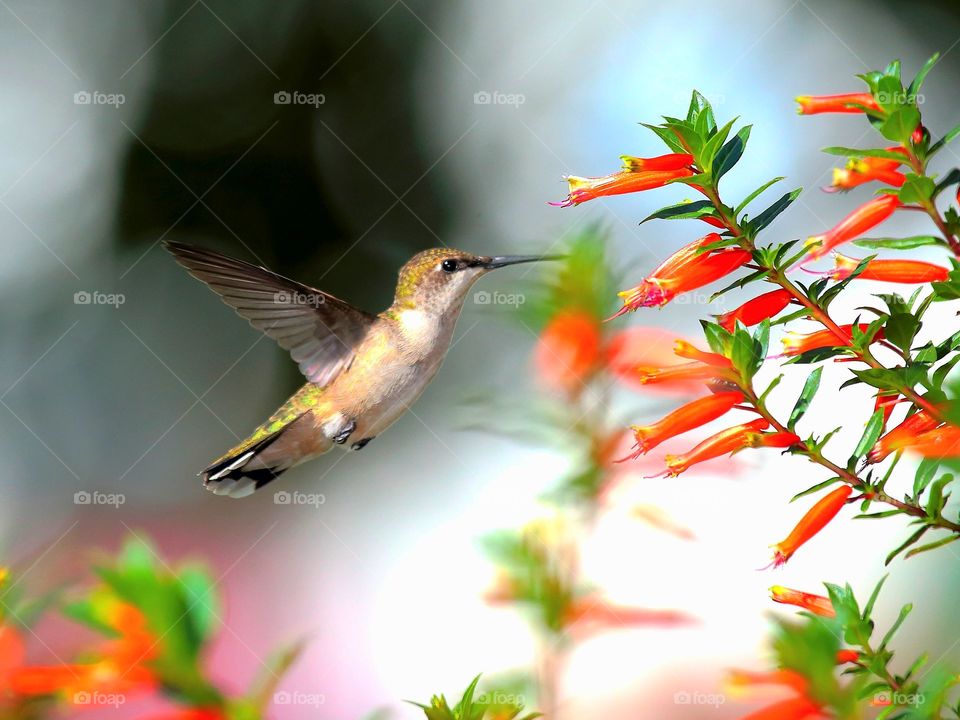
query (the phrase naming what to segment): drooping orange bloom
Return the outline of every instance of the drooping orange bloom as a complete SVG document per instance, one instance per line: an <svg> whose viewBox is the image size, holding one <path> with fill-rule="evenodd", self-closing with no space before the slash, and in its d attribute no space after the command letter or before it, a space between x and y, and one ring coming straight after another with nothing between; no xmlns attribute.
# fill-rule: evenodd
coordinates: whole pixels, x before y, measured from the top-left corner
<svg viewBox="0 0 960 720"><path fill-rule="evenodd" d="M867 463L877 463L882 461L892 453L906 448L920 435L938 427L942 423L925 410L920 410L907 418L896 427L881 437L869 452L867 458Z"/></svg>
<svg viewBox="0 0 960 720"><path fill-rule="evenodd" d="M580 390L588 378L596 369L601 359L601 334L599 324L593 316L580 310L572 309L557 313L541 333L534 351L533 360L539 376L549 388L571 394Z"/></svg>
<svg viewBox="0 0 960 720"><path fill-rule="evenodd" d="M880 112L881 108L870 93L847 93L843 94L820 96L799 96L795 98L798 105L798 114L809 115L823 113L861 113L865 112L864 108L875 111Z"/></svg>
<svg viewBox="0 0 960 720"><path fill-rule="evenodd" d="M874 412L881 410L883 414L883 423L882 427L885 428L893 411L902 398L899 393L895 392L880 390L875 397Z"/></svg>
<svg viewBox="0 0 960 720"><path fill-rule="evenodd" d="M915 284L947 281L949 269L932 263L913 260L887 259L874 259L868 261L864 269L855 279L870 280L908 284ZM835 268L826 274L833 280L843 280L850 276L860 263L860 259L845 256L834 252Z"/></svg>
<svg viewBox="0 0 960 720"><path fill-rule="evenodd" d="M737 669L732 671L727 675L726 686L733 695L740 695L749 694L759 686L780 686L785 687L799 694L805 694L809 686L808 680L796 671L785 669L761 672Z"/></svg>
<svg viewBox="0 0 960 720"><path fill-rule="evenodd" d="M750 447L754 444L762 431L769 427L769 422L761 418L756 420L729 428L713 435L698 444L690 451L679 455L669 454L665 456L665 462L667 466L665 476L676 477L693 465Z"/></svg>
<svg viewBox="0 0 960 720"><path fill-rule="evenodd" d="M781 339L784 349L784 356L791 356L799 355L810 350L826 347L836 347L848 345L852 342L852 324L838 326L843 334L841 339L833 330L826 329L807 334L789 333ZM883 339L882 329L875 334L875 339ZM862 323L858 326L861 331L866 331L868 324Z"/></svg>
<svg viewBox="0 0 960 720"><path fill-rule="evenodd" d="M819 703L808 696L809 682L795 670L783 669L769 672L754 672L738 670L731 673L727 682L727 687L731 695L757 695L761 687L770 686L775 689L781 687L790 691L794 696L776 702L744 717L740 720L810 720L824 716Z"/></svg>
<svg viewBox="0 0 960 720"><path fill-rule="evenodd" d="M689 342L682 340L676 340L674 344L674 354L680 357L693 360L716 367L723 368L732 368L732 362L724 356L717 353L702 351L697 348Z"/></svg>
<svg viewBox="0 0 960 720"><path fill-rule="evenodd" d="M606 369L628 384L642 386L645 391L685 395L698 395L702 392L704 381L714 378L718 373L715 369L705 368L698 363L677 364L673 350L676 334L661 328L633 326L616 332L605 345L601 362Z"/></svg>
<svg viewBox="0 0 960 720"><path fill-rule="evenodd" d="M828 597L788 588L774 584L770 589L771 597L775 602L797 606L815 614L825 617L835 617L835 611Z"/></svg>
<svg viewBox="0 0 960 720"><path fill-rule="evenodd" d="M907 446L907 450L929 458L944 458L960 456L960 427L952 425L944 425L916 436Z"/></svg>
<svg viewBox="0 0 960 720"><path fill-rule="evenodd" d="M12 676L17 669L22 666L25 658L25 647L22 637L13 628L6 625L0 624L0 700L9 689Z"/></svg>
<svg viewBox="0 0 960 720"><path fill-rule="evenodd" d="M730 391L713 394L686 404L670 413L657 422L644 426L631 426L636 441L634 453L626 459L633 459L647 452L667 439L701 426L722 416L744 399L742 393Z"/></svg>
<svg viewBox="0 0 960 720"><path fill-rule="evenodd" d="M650 158L643 158L625 155L620 158L623 164L623 169L630 172L657 171L673 171L687 168L693 164L694 160L693 155L684 153L674 153Z"/></svg>
<svg viewBox="0 0 960 720"><path fill-rule="evenodd" d="M810 249L809 254L802 260L801 264L823 257L834 248L839 245L857 238L878 225L891 216L901 204L897 195L882 195L860 206L848 215L832 229L820 235L812 236L806 241L805 246Z"/></svg>
<svg viewBox="0 0 960 720"><path fill-rule="evenodd" d="M852 488L847 485L842 485L829 493L818 501L801 519L785 540L773 545L774 550L773 567L778 567L786 563L799 548L824 528L839 512L852 494Z"/></svg>
<svg viewBox="0 0 960 720"><path fill-rule="evenodd" d="M547 203L557 207L571 207L601 197L644 191L661 187L674 180L694 175L693 171L688 168L683 167L673 170L653 170L637 172L631 171L620 171L606 176L596 177L565 176L568 186L568 196L564 201Z"/></svg>
<svg viewBox="0 0 960 720"><path fill-rule="evenodd" d="M641 307L663 306L679 294L700 288L724 277L751 260L752 256L750 252L737 248L730 247L713 252L706 252L688 259L665 274L649 276L634 288L618 293L624 299L624 306L614 317Z"/></svg>
<svg viewBox="0 0 960 720"><path fill-rule="evenodd" d="M783 289L778 289L763 294L752 299L732 311L717 316L717 322L727 331L732 332L737 321L748 327L756 325L766 319L772 318L786 308L792 300L789 292Z"/></svg>
<svg viewBox="0 0 960 720"><path fill-rule="evenodd" d="M836 664L842 664L858 662L860 658L860 655L858 651L850 649L842 649L836 652Z"/></svg>

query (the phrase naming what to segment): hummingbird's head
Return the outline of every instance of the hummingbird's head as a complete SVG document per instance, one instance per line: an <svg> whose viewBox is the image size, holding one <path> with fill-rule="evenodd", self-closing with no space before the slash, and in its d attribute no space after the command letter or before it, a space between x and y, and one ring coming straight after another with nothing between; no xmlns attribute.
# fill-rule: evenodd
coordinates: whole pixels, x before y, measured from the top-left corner
<svg viewBox="0 0 960 720"><path fill-rule="evenodd" d="M474 282L481 276L495 269L515 264L558 258L554 256L480 256L450 248L438 248L420 252L404 265L400 272L396 291L395 304L409 308L446 310L460 305Z"/></svg>

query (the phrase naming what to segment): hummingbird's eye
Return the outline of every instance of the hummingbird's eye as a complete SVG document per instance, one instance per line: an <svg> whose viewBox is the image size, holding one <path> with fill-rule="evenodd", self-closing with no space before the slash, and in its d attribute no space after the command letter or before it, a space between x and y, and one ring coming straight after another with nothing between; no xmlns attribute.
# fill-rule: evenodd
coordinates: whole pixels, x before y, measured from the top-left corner
<svg viewBox="0 0 960 720"><path fill-rule="evenodd" d="M441 266L442 270L448 273L454 272L458 269L459 263L455 260L451 259L447 259L441 262Z"/></svg>

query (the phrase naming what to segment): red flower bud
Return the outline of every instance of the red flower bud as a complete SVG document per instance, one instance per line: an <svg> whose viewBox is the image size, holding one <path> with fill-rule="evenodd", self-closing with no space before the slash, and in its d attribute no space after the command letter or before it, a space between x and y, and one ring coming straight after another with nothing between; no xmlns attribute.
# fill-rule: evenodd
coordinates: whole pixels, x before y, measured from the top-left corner
<svg viewBox="0 0 960 720"><path fill-rule="evenodd" d="M777 289L759 296L745 303L736 309L718 316L717 321L726 331L733 332L737 320L747 327L755 325L780 313L791 301L790 293L782 289Z"/></svg>
<svg viewBox="0 0 960 720"><path fill-rule="evenodd" d="M671 171L687 168L693 164L694 158L692 154L674 153L651 158L642 158L625 155L620 158L623 164L623 169L629 172L656 171Z"/></svg>
<svg viewBox="0 0 960 720"><path fill-rule="evenodd" d="M769 426L769 422L763 418L729 428L713 435L698 444L689 452L679 455L667 454L665 458L667 469L665 476L676 477L693 465L753 446L755 439L759 434Z"/></svg>
<svg viewBox="0 0 960 720"><path fill-rule="evenodd" d="M896 427L880 438L869 452L867 458L867 463L879 463L892 453L906 448L920 435L939 426L941 422L925 410L920 410L907 418Z"/></svg>
<svg viewBox="0 0 960 720"><path fill-rule="evenodd" d="M807 334L789 333L781 340L784 347L784 355L789 356L799 355L810 350L826 347L835 347L851 345L853 324L838 326L843 334L842 338L837 336L835 332L829 329L822 330ZM857 326L863 333L868 328L868 324L862 323ZM875 335L875 339L883 339L882 330Z"/></svg>
<svg viewBox="0 0 960 720"><path fill-rule="evenodd" d="M887 259L874 259L867 262L866 266L856 279L870 280L908 284L915 284L947 281L949 270L936 264L913 260ZM842 280L850 276L860 263L859 259L846 256L834 252L835 268L827 274L834 280Z"/></svg>
<svg viewBox="0 0 960 720"><path fill-rule="evenodd" d="M900 205L900 201L896 195L883 195L867 202L852 212L833 228L825 233L808 238L806 245L810 249L810 253L801 263L807 262L821 258L835 247L841 244L857 238L878 225L891 216Z"/></svg>

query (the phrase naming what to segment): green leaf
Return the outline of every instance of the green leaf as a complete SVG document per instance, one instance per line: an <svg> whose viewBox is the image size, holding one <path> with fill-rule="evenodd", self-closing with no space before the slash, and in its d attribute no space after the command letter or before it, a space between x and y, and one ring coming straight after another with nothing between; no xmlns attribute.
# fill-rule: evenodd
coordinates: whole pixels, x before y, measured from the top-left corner
<svg viewBox="0 0 960 720"><path fill-rule="evenodd" d="M739 130L736 135L725 144L717 153L713 162L713 176L716 182L725 174L736 165L743 153L747 142L749 138L752 126L748 125Z"/></svg>
<svg viewBox="0 0 960 720"><path fill-rule="evenodd" d="M689 219L712 215L714 208L712 202L708 200L700 200L694 201L686 200L677 204L661 208L643 219L640 224L646 223L647 221L655 219Z"/></svg>
<svg viewBox="0 0 960 720"><path fill-rule="evenodd" d="M883 429L884 414L882 409L878 409L873 414L867 423L865 430L853 453L848 461L848 467L852 467L856 465L857 461L865 455L873 447L880 435Z"/></svg>
<svg viewBox="0 0 960 720"><path fill-rule="evenodd" d="M822 373L822 366L816 368L807 378L800 395L789 417L787 426L792 432L796 425L806 412L819 387Z"/></svg>
<svg viewBox="0 0 960 720"><path fill-rule="evenodd" d="M878 653L882 653L886 648L888 644L896 632L901 626L911 612L913 608L912 604L908 603L902 607L897 619L884 636L878 648Z"/></svg>
<svg viewBox="0 0 960 720"><path fill-rule="evenodd" d="M837 146L822 148L822 152L833 155L848 157L858 157L856 158L869 157L899 160L903 161L904 157L903 153L880 148L866 149L861 149Z"/></svg>
<svg viewBox="0 0 960 720"><path fill-rule="evenodd" d="M936 185L933 179L929 177L908 173L905 181L899 192L900 200L905 204L913 204L917 203L922 204L929 202L933 196L936 189Z"/></svg>
<svg viewBox="0 0 960 720"><path fill-rule="evenodd" d="M872 592L864 609L861 617L865 620L869 620L879 594L889 575L885 574L877 584Z"/></svg>
<svg viewBox="0 0 960 720"><path fill-rule="evenodd" d="M907 145L913 132L920 123L920 114L918 109L911 105L906 105L892 111L879 127L880 133L889 140Z"/></svg>
<svg viewBox="0 0 960 720"><path fill-rule="evenodd" d="M832 477L827 480L820 482L794 495L789 502L793 502L801 498L842 481L840 477Z"/></svg>
<svg viewBox="0 0 960 720"><path fill-rule="evenodd" d="M960 125L957 125L931 146L927 154L928 157L930 157L955 139L960 133Z"/></svg>
<svg viewBox="0 0 960 720"><path fill-rule="evenodd" d="M916 555L945 546L959 539L960 539L960 535L953 533L939 540L913 549L906 553L905 559L908 559Z"/></svg>
<svg viewBox="0 0 960 720"><path fill-rule="evenodd" d="M875 249L881 248L892 249L911 249L922 246L931 245L942 244L942 240L934 236L926 235L920 235L900 238L860 238L853 241L854 245L861 247Z"/></svg>
<svg viewBox="0 0 960 720"><path fill-rule="evenodd" d="M909 351L914 338L921 327L921 322L910 313L898 312L889 316L884 325L884 334L887 340L902 350Z"/></svg>
<svg viewBox="0 0 960 720"><path fill-rule="evenodd" d="M916 543L931 527L925 524L916 531L904 542L890 553L885 560L885 565L889 565L894 558L909 547Z"/></svg>
<svg viewBox="0 0 960 720"><path fill-rule="evenodd" d="M680 141L675 133L666 127L644 123L640 124L655 133L667 146L672 152L684 154L688 152Z"/></svg>
<svg viewBox="0 0 960 720"><path fill-rule="evenodd" d="M917 94L921 89L927 75L940 58L940 53L934 53L926 62L910 84L907 91L908 95L913 96Z"/></svg>
<svg viewBox="0 0 960 720"><path fill-rule="evenodd" d="M790 206L802 192L802 188L798 188L782 196L769 207L757 216L749 221L749 225L754 233L758 233L772 223L776 218L780 214Z"/></svg>
<svg viewBox="0 0 960 720"><path fill-rule="evenodd" d="M752 192L736 207L735 212L737 216L755 199L767 189L778 182L786 178L782 176L771 179Z"/></svg>

